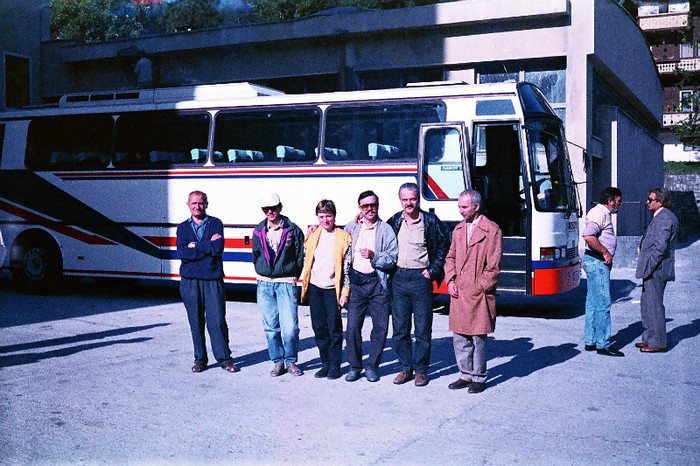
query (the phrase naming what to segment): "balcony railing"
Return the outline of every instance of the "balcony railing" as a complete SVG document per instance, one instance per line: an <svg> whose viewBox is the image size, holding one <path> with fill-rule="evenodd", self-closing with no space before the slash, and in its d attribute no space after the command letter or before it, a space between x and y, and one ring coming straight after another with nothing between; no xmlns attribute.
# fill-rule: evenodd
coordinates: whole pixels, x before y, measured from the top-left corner
<svg viewBox="0 0 700 466"><path fill-rule="evenodd" d="M687 113L663 113L663 127L671 127L675 125L688 119L691 114Z"/></svg>
<svg viewBox="0 0 700 466"><path fill-rule="evenodd" d="M700 58L696 57L694 58L685 58L678 61L661 63L657 63L657 68L659 73L662 74L673 73L677 69L687 71L700 71Z"/></svg>
<svg viewBox="0 0 700 466"><path fill-rule="evenodd" d="M689 27L689 12L683 12L681 13L669 13L646 16L639 17L639 26L643 31L662 30L666 30Z"/></svg>

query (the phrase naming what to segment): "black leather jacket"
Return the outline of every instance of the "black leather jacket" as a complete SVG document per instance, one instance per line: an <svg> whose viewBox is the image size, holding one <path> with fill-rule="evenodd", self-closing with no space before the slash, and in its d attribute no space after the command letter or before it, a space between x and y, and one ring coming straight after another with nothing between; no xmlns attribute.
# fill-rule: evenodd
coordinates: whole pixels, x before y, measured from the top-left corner
<svg viewBox="0 0 700 466"><path fill-rule="evenodd" d="M428 251L429 265L427 269L432 279L440 283L444 277L444 272L445 258L449 250L450 244L449 235L446 228L435 214L421 210L425 224L425 243ZM402 224L402 219L403 211L400 211L391 217L387 222L392 228L397 236Z"/></svg>

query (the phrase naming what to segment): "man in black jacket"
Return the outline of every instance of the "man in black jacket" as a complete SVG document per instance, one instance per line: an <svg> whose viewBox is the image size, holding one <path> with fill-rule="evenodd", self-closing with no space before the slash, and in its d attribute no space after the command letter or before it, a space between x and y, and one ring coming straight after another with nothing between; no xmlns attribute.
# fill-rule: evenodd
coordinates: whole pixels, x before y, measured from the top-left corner
<svg viewBox="0 0 700 466"><path fill-rule="evenodd" d="M430 361L432 322L432 303L433 281L439 282L443 279L445 259L450 244L448 235L442 223L436 215L421 210L419 206L419 189L415 183L404 183L399 190L399 198L404 210L391 217L387 223L393 228L398 240L399 251L396 270L392 279L392 321L394 346L398 354L401 370L392 382L402 384L412 379L415 366L415 386L425 386L428 382L426 376ZM411 329L411 314L413 314L415 330L415 352L412 352Z"/></svg>

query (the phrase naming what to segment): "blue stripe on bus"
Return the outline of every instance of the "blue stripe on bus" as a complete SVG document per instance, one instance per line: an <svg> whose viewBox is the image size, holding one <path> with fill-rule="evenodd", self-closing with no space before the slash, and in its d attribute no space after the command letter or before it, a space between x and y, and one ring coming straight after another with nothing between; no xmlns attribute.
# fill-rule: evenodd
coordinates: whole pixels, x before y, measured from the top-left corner
<svg viewBox="0 0 700 466"><path fill-rule="evenodd" d="M224 252L222 255L223 260L226 262L245 262L252 263L252 253L248 252ZM165 250L164 253L165 257L164 258L168 260L180 260L176 250Z"/></svg>

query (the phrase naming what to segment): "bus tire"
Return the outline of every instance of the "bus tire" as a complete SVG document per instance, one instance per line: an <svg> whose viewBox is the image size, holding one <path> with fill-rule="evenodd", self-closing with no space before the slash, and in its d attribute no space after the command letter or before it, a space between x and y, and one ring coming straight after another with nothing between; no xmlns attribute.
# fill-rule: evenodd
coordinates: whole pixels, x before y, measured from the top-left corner
<svg viewBox="0 0 700 466"><path fill-rule="evenodd" d="M28 291L38 293L52 292L58 288L63 274L61 253L53 238L46 233L41 232L30 235L24 239L20 238L16 247L13 247L13 255L11 259L11 267L14 275Z"/></svg>

